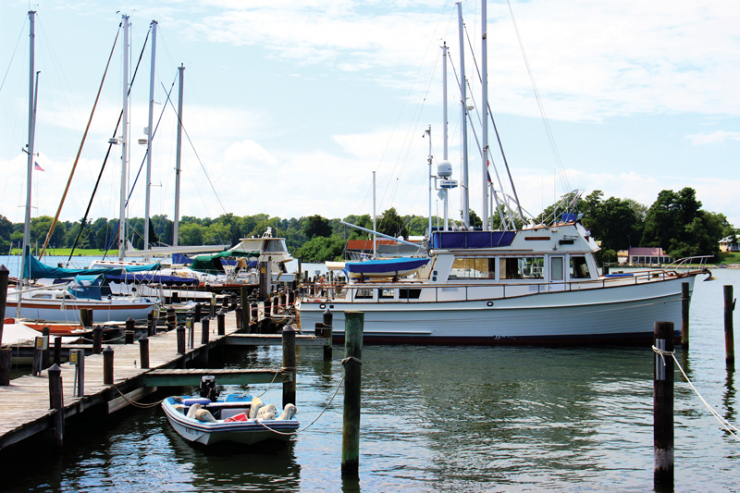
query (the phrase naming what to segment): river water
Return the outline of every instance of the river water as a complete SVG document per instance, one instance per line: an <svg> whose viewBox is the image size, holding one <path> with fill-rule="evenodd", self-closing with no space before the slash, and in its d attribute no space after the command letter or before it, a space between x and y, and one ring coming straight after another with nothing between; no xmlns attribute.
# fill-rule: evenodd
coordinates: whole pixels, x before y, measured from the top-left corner
<svg viewBox="0 0 740 493"><path fill-rule="evenodd" d="M342 348L335 347L333 362L323 362L321 348L298 348L297 416L304 427L317 418L317 422L286 445L262 444L249 449L237 447L206 448L188 445L170 427L160 407L68 421L63 453L55 453L43 436L0 453L3 474L2 491L275 491L286 492L367 491L653 491L652 354L651 349L591 348L365 346L362 359L362 414L359 481L341 479L342 413ZM722 429L677 371L675 390L675 491L740 491L740 442ZM722 416L738 426L737 384L725 364L723 321L723 284L740 285L739 270L717 269L712 282L697 281L691 307L691 351L678 351L678 358L700 393ZM227 350L219 362L226 367L278 368L281 364L281 348L259 347ZM267 403L281 404L281 386L254 385L246 389ZM246 388L229 386L226 390L241 392Z"/></svg>

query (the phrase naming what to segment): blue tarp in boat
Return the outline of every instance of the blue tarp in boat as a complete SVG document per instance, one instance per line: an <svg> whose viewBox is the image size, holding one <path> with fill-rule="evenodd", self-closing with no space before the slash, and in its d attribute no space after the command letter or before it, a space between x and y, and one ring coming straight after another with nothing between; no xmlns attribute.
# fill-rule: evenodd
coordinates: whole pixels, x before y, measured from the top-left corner
<svg viewBox="0 0 740 493"><path fill-rule="evenodd" d="M129 266L125 268L106 268L84 269L69 269L58 267L52 267L44 264L31 255L27 255L24 267L24 277L34 279L51 279L70 278L79 275L119 274L126 272L146 272L160 269L160 264L158 263L136 266Z"/></svg>
<svg viewBox="0 0 740 493"><path fill-rule="evenodd" d="M371 260L363 262L347 262L345 265L345 270L351 273L368 274L379 274L386 273L391 274L398 272L412 270L426 265L429 261L429 259L402 257L401 258L378 260Z"/></svg>
<svg viewBox="0 0 740 493"><path fill-rule="evenodd" d="M78 298L85 299L100 300L104 297L111 296L112 294L104 273L99 275L79 275L75 277L75 284L68 288L69 291Z"/></svg>

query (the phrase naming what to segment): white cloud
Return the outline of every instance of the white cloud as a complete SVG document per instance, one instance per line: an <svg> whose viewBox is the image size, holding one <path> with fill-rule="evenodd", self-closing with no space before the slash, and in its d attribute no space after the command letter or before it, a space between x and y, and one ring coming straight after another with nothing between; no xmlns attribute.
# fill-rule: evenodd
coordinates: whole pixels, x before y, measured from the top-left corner
<svg viewBox="0 0 740 493"><path fill-rule="evenodd" d="M720 143L726 140L733 140L740 141L740 132L730 132L720 130L710 133L703 133L688 135L686 138L692 141L692 145L698 145L714 143Z"/></svg>

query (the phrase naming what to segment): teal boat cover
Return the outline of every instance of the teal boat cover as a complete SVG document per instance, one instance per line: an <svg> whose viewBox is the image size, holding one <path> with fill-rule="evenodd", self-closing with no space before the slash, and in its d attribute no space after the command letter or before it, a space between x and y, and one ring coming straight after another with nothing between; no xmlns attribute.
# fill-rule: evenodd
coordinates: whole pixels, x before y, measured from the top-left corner
<svg viewBox="0 0 740 493"><path fill-rule="evenodd" d="M227 257L232 258L255 257L259 257L260 252L256 251L250 252L228 250L211 255L200 255L195 257L190 267L193 270L200 272L217 275L225 272L220 259Z"/></svg>
<svg viewBox="0 0 740 493"><path fill-rule="evenodd" d="M78 275L121 274L124 272L139 272L159 270L162 266L158 263L136 266L130 266L123 268L106 268L84 269L69 269L58 267L47 266L31 255L27 255L24 267L24 277L34 279L52 279L71 278Z"/></svg>

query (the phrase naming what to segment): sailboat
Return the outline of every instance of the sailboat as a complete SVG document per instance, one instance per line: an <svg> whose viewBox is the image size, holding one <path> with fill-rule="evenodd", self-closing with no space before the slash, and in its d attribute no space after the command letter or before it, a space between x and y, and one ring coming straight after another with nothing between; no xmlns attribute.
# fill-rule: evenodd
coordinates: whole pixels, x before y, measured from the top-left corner
<svg viewBox="0 0 740 493"><path fill-rule="evenodd" d="M682 286L687 283L690 297L697 275L708 272L704 265L708 257L693 257L682 259L665 269L654 269L624 274L600 275L594 255L600 248L577 214L566 212L549 224L539 224L520 229L508 228L503 220L503 230L491 231L488 222L487 141L486 3L482 1L483 104L481 156L483 169L483 230L432 230L431 223L426 240L425 266L407 277L391 273L376 277L360 276L332 289L307 289L296 306L302 326L306 328L322 322L326 309L333 311L333 335L341 341L345 331L345 313L356 310L364 313L364 343L393 344L485 345L514 344L567 345L648 345L652 343L654 321L674 322L676 340L680 342ZM444 161L439 165L438 176L450 178ZM466 123L466 102L463 96L463 118ZM464 213L468 210L465 197Z"/></svg>

